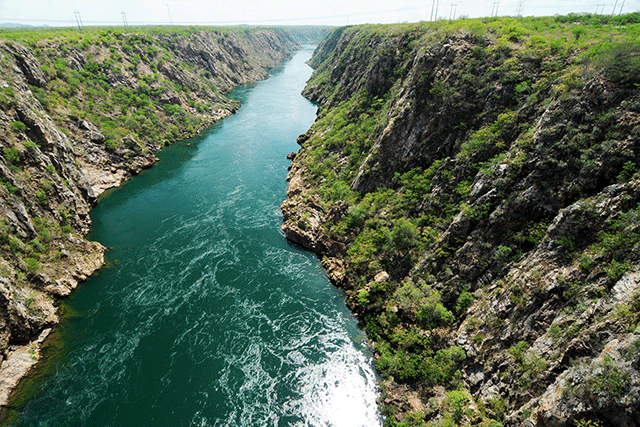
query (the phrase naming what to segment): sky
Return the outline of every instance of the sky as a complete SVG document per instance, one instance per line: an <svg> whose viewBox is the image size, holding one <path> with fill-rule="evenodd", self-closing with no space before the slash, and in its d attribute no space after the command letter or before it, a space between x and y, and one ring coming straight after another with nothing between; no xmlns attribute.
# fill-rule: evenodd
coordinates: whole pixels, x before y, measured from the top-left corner
<svg viewBox="0 0 640 427"><path fill-rule="evenodd" d="M443 19L465 17L485 17L497 15L548 16L571 13L589 13L612 14L640 11L640 0L493 0L483 1L461 0L224 0L116 0L106 1L84 0L0 0L0 23L15 23L38 26L76 26L78 19L84 25L109 25L122 26L125 18L129 25L169 24L178 25L323 25L339 26L367 23L386 23L428 21L436 18Z"/></svg>

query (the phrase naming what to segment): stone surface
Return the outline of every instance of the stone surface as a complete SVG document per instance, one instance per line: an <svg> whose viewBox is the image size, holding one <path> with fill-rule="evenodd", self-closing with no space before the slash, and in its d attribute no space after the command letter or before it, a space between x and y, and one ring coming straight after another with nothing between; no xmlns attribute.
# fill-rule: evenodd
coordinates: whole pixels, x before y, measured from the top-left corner
<svg viewBox="0 0 640 427"><path fill-rule="evenodd" d="M6 358L0 365L0 406L7 406L11 393L19 383L22 378L26 376L33 367L38 362L40 355L40 347L42 343L50 333L52 329L43 329L33 341L27 344L14 346L8 350Z"/></svg>

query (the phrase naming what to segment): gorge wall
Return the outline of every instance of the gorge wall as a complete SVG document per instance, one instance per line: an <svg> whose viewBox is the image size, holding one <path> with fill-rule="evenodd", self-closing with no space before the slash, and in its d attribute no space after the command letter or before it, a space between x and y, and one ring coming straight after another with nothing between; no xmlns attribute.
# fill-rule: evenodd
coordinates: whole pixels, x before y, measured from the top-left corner
<svg viewBox="0 0 640 427"><path fill-rule="evenodd" d="M503 18L382 26L337 28L317 49L311 64L316 68L304 94L321 105L315 125L298 139L301 146L290 167L288 198L282 205L285 235L292 241L319 253L333 283L346 290L348 306L360 317L375 348L376 366L382 376L382 403L387 425L578 426L638 426L640 418L640 230L638 226L640 194L640 58L638 14L612 18L585 15L549 18Z"/></svg>
<svg viewBox="0 0 640 427"><path fill-rule="evenodd" d="M0 32L0 353L3 360L0 370L0 404L6 404L9 393L39 356L39 344L58 321L55 305L57 299L66 296L82 281L103 265L105 248L98 243L85 241L83 237L90 229L89 211L101 193L153 164L157 158L153 154L164 145L187 138L234 112L239 104L223 95L237 85L266 78L268 69L290 57L290 51L300 47L291 32L283 29L216 29L147 28L124 32L112 29L92 29L82 33L67 29Z"/></svg>

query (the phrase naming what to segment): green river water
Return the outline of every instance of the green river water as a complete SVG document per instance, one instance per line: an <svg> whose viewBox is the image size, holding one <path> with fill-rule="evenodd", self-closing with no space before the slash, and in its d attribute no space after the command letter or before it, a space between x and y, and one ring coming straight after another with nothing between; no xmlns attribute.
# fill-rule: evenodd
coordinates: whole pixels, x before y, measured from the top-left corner
<svg viewBox="0 0 640 427"><path fill-rule="evenodd" d="M240 110L199 137L162 150L159 164L105 195L92 213L94 224L90 238L112 248L108 254L109 266L78 288L62 305L64 316L35 375L21 387L8 423L21 426L381 426L381 420L376 407L376 379L366 337L344 305L342 293L330 284L315 256L288 243L279 230L282 221L279 206L285 197L288 152L297 151L296 137L311 127L317 108L299 94L312 71L305 63L313 51L309 47L296 53L293 59L272 70L268 80L238 88L233 96L243 103Z"/></svg>

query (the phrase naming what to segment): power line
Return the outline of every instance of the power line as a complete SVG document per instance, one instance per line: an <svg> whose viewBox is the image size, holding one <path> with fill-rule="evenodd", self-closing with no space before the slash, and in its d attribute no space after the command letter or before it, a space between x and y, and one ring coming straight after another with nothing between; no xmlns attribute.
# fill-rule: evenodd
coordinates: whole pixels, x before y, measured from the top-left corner
<svg viewBox="0 0 640 427"><path fill-rule="evenodd" d="M410 7L371 11L366 11L357 13L316 16L310 16L295 18L263 19L261 20L241 21L237 20L231 21L185 21L175 22L176 25L240 25L240 24L257 25L276 22L281 23L305 21L311 21L346 18L351 18L361 16L383 15L385 16L393 12L402 12L428 9L424 6L418 7ZM35 23L64 23L73 25L74 20L49 19L15 18L16 22L24 23L28 22ZM122 21L106 20L97 20L93 21L86 21L90 25L121 25ZM135 21L131 23L127 22L128 25L167 25L167 21ZM171 24L175 23L171 20Z"/></svg>
<svg viewBox="0 0 640 427"><path fill-rule="evenodd" d="M387 15L392 12L416 11L421 10L428 12L430 7L423 4L423 6L390 9L386 10L364 11L354 13L317 16L310 16L295 18L268 19L245 21L187 21L173 22L171 18L171 25L213 26L252 25L295 25L299 22L303 22L342 19L349 19L349 23L361 16L372 16ZM58 26L77 26L82 30L85 23L90 26L123 26L122 18L118 20L94 20L86 21L82 20L78 11L74 11L75 17L68 19L52 19L12 18L14 22L36 25L40 24ZM127 17L127 29L132 26L159 25L167 25L167 21L136 21L129 23ZM527 5L527 10L532 10L535 17L541 14L537 11L542 8L535 4ZM597 4L596 14L604 13L604 8L611 4ZM497 16L499 1L494 1L492 9L492 16ZM437 0L433 0L431 15L431 19L434 19L435 8ZM622 4L618 11L619 15L623 12L627 0L623 0Z"/></svg>

